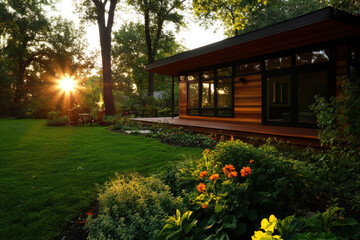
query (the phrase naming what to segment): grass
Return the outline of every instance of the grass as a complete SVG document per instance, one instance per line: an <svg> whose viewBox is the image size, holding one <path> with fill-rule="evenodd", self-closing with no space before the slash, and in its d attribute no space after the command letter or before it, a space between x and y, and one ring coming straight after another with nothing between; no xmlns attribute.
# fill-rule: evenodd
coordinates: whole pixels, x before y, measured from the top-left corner
<svg viewBox="0 0 360 240"><path fill-rule="evenodd" d="M183 154L199 156L203 149L170 146L161 143L154 139L120 134L109 131L103 127L51 127L45 126L45 120L24 120L0 119L0 239L52 239L59 236L70 221L77 217L79 213L87 209L97 198L96 184L101 184L113 177L115 172L123 173L135 170L144 174L148 175L169 162L181 160Z"/></svg>

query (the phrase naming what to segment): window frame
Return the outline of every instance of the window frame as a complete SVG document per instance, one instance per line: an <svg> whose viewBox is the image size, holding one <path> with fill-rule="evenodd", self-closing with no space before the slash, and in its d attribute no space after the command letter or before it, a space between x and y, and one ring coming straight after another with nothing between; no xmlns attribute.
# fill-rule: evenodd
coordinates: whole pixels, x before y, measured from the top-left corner
<svg viewBox="0 0 360 240"><path fill-rule="evenodd" d="M285 126L294 127L317 128L317 123L303 123L299 122L298 101L298 75L302 73L313 73L321 71L327 71L328 75L327 83L328 82L327 88L328 97L336 95L336 49L338 45L330 44L322 44L318 45L308 46L304 48L294 49L289 51L285 51L274 54L267 55L262 57L262 66L261 70L262 78L262 125ZM279 76L282 75L291 75L290 86L290 92L291 120L288 122L279 122L268 120L268 99L267 78L273 76ZM296 65L296 55L312 51L326 50L329 49L329 61L325 62L302 65ZM265 70L265 60L290 55L291 57L291 66L287 68L270 70Z"/></svg>

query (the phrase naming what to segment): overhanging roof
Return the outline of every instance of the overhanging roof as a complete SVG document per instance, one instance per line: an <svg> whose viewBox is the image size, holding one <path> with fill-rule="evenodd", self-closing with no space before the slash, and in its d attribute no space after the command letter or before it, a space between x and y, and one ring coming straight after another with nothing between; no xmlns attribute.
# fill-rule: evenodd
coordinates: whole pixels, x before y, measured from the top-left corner
<svg viewBox="0 0 360 240"><path fill-rule="evenodd" d="M171 76L176 76L185 71L237 60L245 59L299 47L347 37L360 35L360 17L338 10L334 10L331 6L323 9L270 26L227 39L192 50L181 53L155 62L145 66L145 70L156 73Z"/></svg>

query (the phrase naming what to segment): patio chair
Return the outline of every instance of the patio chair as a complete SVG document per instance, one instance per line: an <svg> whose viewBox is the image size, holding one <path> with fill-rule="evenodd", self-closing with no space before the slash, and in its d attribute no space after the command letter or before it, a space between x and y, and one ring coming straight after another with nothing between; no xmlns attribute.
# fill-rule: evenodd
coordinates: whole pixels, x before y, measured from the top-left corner
<svg viewBox="0 0 360 240"><path fill-rule="evenodd" d="M93 123L97 123L102 126L107 126L108 124L102 121L104 117L105 113L105 110L100 110L97 112L97 116L96 119L94 118L93 117L91 122Z"/></svg>
<svg viewBox="0 0 360 240"><path fill-rule="evenodd" d="M68 109L68 118L69 122L68 122L67 126L71 126L76 125L80 123L79 117L79 113L77 109Z"/></svg>

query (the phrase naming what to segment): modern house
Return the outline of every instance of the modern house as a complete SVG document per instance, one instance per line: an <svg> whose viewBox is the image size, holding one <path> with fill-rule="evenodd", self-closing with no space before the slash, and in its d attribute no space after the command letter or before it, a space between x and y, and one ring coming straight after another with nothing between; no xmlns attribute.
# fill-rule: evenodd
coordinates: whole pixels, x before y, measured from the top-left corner
<svg viewBox="0 0 360 240"><path fill-rule="evenodd" d="M178 125L186 125L201 128L224 130L228 133L235 132L240 136L254 136L252 135L283 137L287 139L300 139L305 143L317 140L316 118L309 108L314 101L314 96L319 95L327 97L339 95L341 83L337 77L349 75L351 66L359 64L360 52L360 17L328 7L308 14L199 48L160 60L146 66L144 70L173 77L179 78L179 114Z"/></svg>

